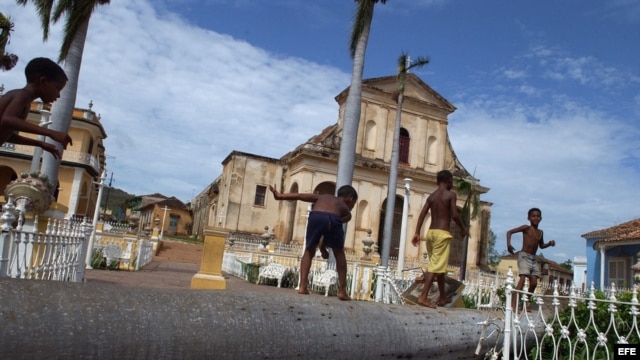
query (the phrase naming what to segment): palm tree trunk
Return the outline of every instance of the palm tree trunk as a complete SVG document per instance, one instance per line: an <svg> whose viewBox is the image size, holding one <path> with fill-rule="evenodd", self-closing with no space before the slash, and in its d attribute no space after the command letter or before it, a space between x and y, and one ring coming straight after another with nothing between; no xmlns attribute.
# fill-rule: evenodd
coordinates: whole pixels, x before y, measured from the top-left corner
<svg viewBox="0 0 640 360"><path fill-rule="evenodd" d="M52 108L52 122L50 129L67 133L71 123L76 100L80 71L82 60L84 47L88 29L90 17L87 17L79 27L70 46L68 54L64 62L64 69L69 81L61 92L61 96ZM57 186L58 172L61 160L55 159L50 153L44 152L43 159L42 172L47 175L54 185ZM48 138L47 142L52 143L61 148L60 144Z"/></svg>
<svg viewBox="0 0 640 360"><path fill-rule="evenodd" d="M342 185L351 185L353 179L355 159L355 154L361 110L362 86L365 56L371 24L373 16L373 7L372 5L370 16L366 17L364 26L357 43L353 59L352 77L346 102L343 121L342 136L338 163L336 183L336 192Z"/></svg>
<svg viewBox="0 0 640 360"><path fill-rule="evenodd" d="M395 122L394 126L392 150L388 185L388 189L385 213L381 259L381 264L383 267L387 267L389 262L393 221L393 217L395 206L399 158L399 139L403 101L403 93L399 92L398 98Z"/></svg>

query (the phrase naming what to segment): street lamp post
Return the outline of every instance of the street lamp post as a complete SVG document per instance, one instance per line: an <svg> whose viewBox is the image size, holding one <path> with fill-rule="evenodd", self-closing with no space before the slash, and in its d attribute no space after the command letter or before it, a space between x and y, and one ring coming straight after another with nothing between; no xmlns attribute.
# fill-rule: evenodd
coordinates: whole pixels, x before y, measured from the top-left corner
<svg viewBox="0 0 640 360"><path fill-rule="evenodd" d="M403 204L403 208L400 239L399 249L398 264L397 275L402 278L402 272L404 269L404 263L406 250L407 230L408 216L409 210L410 190L410 186L413 179L407 178L404 179L405 184L404 188L405 192L405 196Z"/></svg>
<svg viewBox="0 0 640 360"><path fill-rule="evenodd" d="M165 205L164 209L163 207L164 212L163 213L162 226L160 232L160 240L164 239L163 238L163 232L165 224L166 212L172 209L170 209Z"/></svg>
<svg viewBox="0 0 640 360"><path fill-rule="evenodd" d="M87 252L85 262L85 269L92 269L91 264L91 260L93 252L93 245L95 237L99 215L100 207L103 191L104 186L104 182L107 176L106 173L106 169L104 169L100 178L100 182L95 184L97 184L99 188L95 208L94 215L92 225L92 231L89 240L87 248Z"/></svg>

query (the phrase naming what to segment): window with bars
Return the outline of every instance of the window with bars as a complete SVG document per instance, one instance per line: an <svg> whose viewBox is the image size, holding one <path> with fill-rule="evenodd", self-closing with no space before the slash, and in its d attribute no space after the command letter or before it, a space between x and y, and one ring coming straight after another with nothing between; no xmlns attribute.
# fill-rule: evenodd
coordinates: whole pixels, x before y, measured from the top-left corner
<svg viewBox="0 0 640 360"><path fill-rule="evenodd" d="M610 287L612 283L615 283L617 287L629 287L631 283L630 269L631 263L631 259L624 257L614 257L609 260L608 265L608 284Z"/></svg>
<svg viewBox="0 0 640 360"><path fill-rule="evenodd" d="M265 205L266 191L266 186L260 185L256 185L256 192L254 200L254 205L257 206L263 206Z"/></svg>
<svg viewBox="0 0 640 360"><path fill-rule="evenodd" d="M399 144L399 162L403 164L409 164L409 156L410 140L409 133L406 129L402 128L400 129Z"/></svg>

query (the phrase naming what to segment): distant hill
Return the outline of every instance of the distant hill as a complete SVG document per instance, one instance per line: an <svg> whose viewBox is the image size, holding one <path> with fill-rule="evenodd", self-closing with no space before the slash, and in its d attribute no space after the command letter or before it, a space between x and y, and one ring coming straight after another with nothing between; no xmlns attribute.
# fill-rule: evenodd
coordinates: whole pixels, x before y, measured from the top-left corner
<svg viewBox="0 0 640 360"><path fill-rule="evenodd" d="M101 206L111 210L111 213L117 218L119 214L123 214L126 210L126 202L133 198L137 195L130 194L118 188L105 186L102 199Z"/></svg>

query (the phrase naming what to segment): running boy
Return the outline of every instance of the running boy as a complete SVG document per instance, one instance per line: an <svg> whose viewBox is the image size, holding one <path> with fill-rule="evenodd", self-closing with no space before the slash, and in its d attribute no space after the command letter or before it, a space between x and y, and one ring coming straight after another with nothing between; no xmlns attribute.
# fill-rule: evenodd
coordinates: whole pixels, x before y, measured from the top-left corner
<svg viewBox="0 0 640 360"><path fill-rule="evenodd" d="M443 170L437 173L437 190L429 196L419 216L415 233L411 243L415 246L419 246L421 228L428 212L431 211L431 223L425 240L427 251L429 255L429 261L423 289L418 299L418 305L435 308L446 304L452 300L446 295L445 282L446 267L448 262L451 236L450 231L450 225L452 218L461 230L463 236L468 236L468 232L463 225L456 205L457 197L451 190L453 186L453 174L447 170ZM434 277L437 281L439 292L439 299L436 305L428 298L428 294L434 281Z"/></svg>
<svg viewBox="0 0 640 360"><path fill-rule="evenodd" d="M346 283L347 264L344 249L344 236L343 224L351 219L351 212L357 200L358 195L354 188L348 184L339 188L337 196L326 194L322 195L305 193L279 193L271 184L269 188L276 200L299 200L314 203L307 223L305 250L301 260L300 269L300 281L299 294L309 294L308 285L308 276L313 258L322 237L324 237L323 245L332 248L336 261L339 285L337 297L341 300L352 300L347 294ZM326 250L322 247L323 257L328 257Z"/></svg>
<svg viewBox="0 0 640 360"><path fill-rule="evenodd" d="M39 98L46 104L53 102L60 97L60 92L66 84L67 77L62 68L50 59L44 58L35 58L28 63L25 69L27 83L24 88L12 90L0 97L0 146L6 142L39 147L51 153L56 158L60 158L62 154L62 149L58 149L55 145L38 140L18 135L20 131L49 137L62 145L62 148L66 148L67 144L71 144L71 139L68 134L39 126L26 121L32 101Z"/></svg>
<svg viewBox="0 0 640 360"><path fill-rule="evenodd" d="M541 210L537 208L531 208L528 212L528 219L531 225L523 225L508 231L506 235L507 243L507 248L510 254L515 254L515 249L511 244L511 236L516 233L523 232L523 241L522 248L518 253L518 263L519 281L515 290L522 290L526 278L529 277L529 285L528 292L532 294L537 285L537 281L541 274L540 265L536 259L536 254L538 247L542 249L555 245L554 239L544 244L543 231L538 228L541 219ZM515 309L517 297L517 292L512 295L512 309Z"/></svg>

